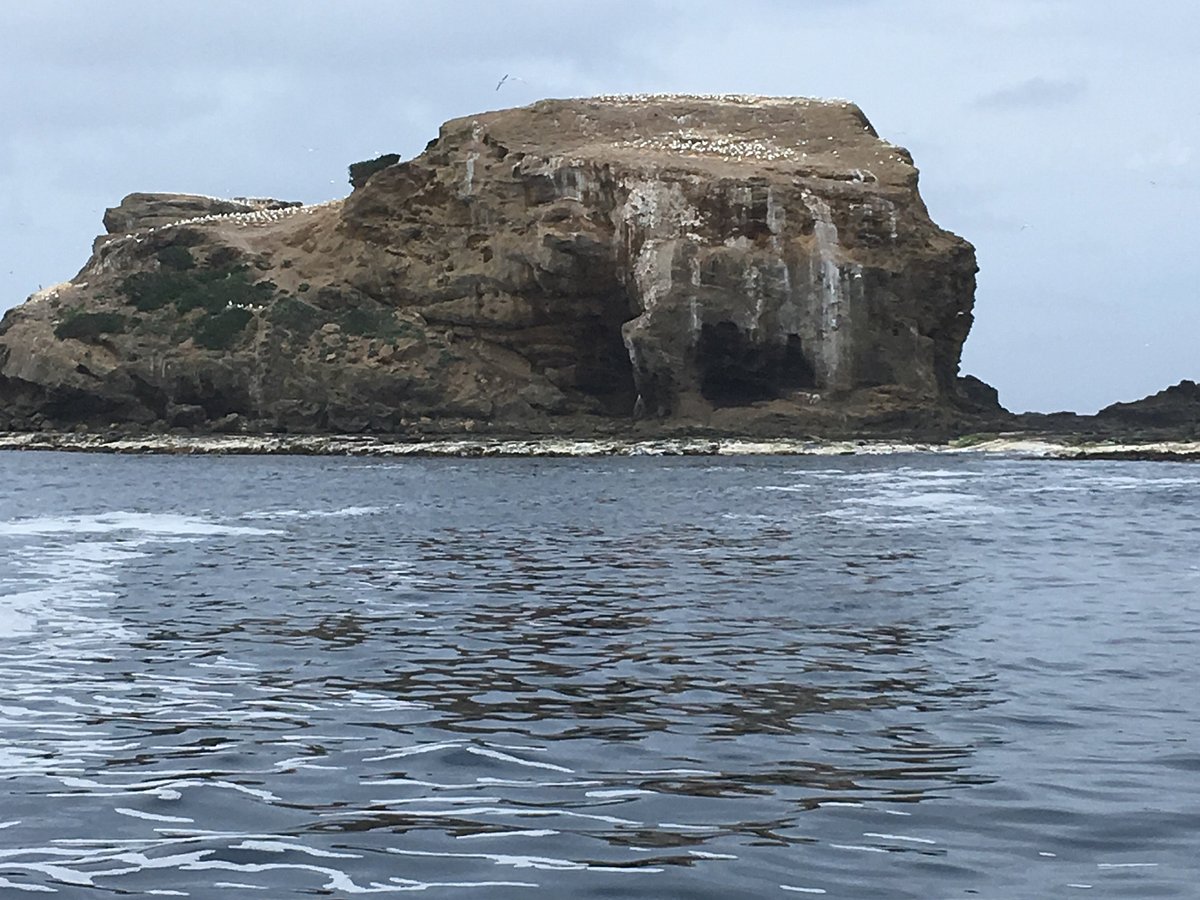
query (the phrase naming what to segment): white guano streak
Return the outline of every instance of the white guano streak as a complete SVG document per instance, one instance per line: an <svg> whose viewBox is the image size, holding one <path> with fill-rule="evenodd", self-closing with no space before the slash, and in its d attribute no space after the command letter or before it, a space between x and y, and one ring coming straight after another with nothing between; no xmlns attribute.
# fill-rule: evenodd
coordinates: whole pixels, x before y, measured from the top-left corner
<svg viewBox="0 0 1200 900"><path fill-rule="evenodd" d="M820 308L820 328L822 336L821 357L825 371L825 383L831 387L838 387L844 360L845 326L848 312L840 265L837 259L839 248L838 231L832 220L831 210L827 202L814 194L805 192L804 201L814 220L814 234L817 252L814 261L813 282L819 288Z"/></svg>

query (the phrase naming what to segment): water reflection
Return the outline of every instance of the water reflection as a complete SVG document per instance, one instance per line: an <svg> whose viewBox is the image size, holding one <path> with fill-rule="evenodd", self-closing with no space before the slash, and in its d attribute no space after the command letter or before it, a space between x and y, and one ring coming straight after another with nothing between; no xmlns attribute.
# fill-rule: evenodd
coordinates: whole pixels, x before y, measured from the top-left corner
<svg viewBox="0 0 1200 900"><path fill-rule="evenodd" d="M21 600L0 661L0 773L8 796L0 814L0 888L69 888L79 895L170 888L197 898L264 889L272 895L482 891L490 897L526 896L535 884L553 896L761 896L822 890L845 896L921 897L989 885L988 873L1022 839L1030 851L1029 821L1078 828L1086 813L1061 801L1060 819L1046 813L1015 735L1032 742L1072 729L1096 739L1095 723L1067 698L1080 677L1105 689L1128 685L1129 661L1056 660L1029 623L1064 632L1043 593L1072 582L1070 534L1003 516L1045 493L1004 493L995 484L1004 472L728 467L587 469L598 465L317 467L340 506L306 485L310 462L294 460L296 480L241 481L219 498L170 498L182 511L105 517L15 518L0 533L13 562L2 588ZM1065 885L1012 867L1008 884ZM163 498L138 498L138 478L127 477L128 509ZM1140 770L1131 782L1143 793L1160 770ZM1051 713L1039 704L1050 689L1063 696ZM1029 816L1023 839L1011 830L1015 817ZM1153 671L1171 678L1178 662L1163 661Z"/></svg>

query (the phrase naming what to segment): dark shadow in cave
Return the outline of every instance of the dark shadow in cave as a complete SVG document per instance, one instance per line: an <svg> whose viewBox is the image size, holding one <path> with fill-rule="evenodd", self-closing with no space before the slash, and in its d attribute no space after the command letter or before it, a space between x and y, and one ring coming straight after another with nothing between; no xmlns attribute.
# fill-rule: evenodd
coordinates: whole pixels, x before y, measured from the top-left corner
<svg viewBox="0 0 1200 900"><path fill-rule="evenodd" d="M580 330L578 345L579 349L575 369L575 385L577 389L596 400L605 414L614 417L627 417L633 415L637 392L631 360L622 336L621 327L630 314L624 304L611 303L602 315L585 321Z"/></svg>
<svg viewBox="0 0 1200 900"><path fill-rule="evenodd" d="M713 325L703 324L696 352L696 360L702 396L715 407L740 406L778 398L782 390L816 387L815 371L804 353L800 337L792 333L782 345L761 345L754 342L731 321L723 321Z"/></svg>

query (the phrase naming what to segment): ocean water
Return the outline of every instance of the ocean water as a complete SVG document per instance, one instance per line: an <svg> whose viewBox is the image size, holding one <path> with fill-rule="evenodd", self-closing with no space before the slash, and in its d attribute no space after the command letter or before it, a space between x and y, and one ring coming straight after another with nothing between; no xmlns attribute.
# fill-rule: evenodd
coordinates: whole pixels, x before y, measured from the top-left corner
<svg viewBox="0 0 1200 900"><path fill-rule="evenodd" d="M2 453L0 473L0 896L270 898L416 893L426 897L881 898L1200 897L1200 467L1179 464L1039 461L961 457L376 461L326 458L191 458Z"/></svg>

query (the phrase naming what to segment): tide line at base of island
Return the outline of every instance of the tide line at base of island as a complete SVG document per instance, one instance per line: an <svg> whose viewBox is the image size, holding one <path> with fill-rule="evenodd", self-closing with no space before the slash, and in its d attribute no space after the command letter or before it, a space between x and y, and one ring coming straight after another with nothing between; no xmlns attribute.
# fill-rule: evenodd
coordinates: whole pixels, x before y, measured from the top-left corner
<svg viewBox="0 0 1200 900"><path fill-rule="evenodd" d="M1096 441L1082 442L1020 434L967 437L943 443L878 440L758 439L730 437L714 438L624 439L550 437L522 439L476 437L406 439L377 436L268 434L246 435L110 435L61 432L0 432L0 450L23 450L192 455L315 455L383 457L448 457L471 458L500 457L713 456L815 456L925 454L972 454L1068 460L1104 459L1200 461L1200 440L1145 442Z"/></svg>

